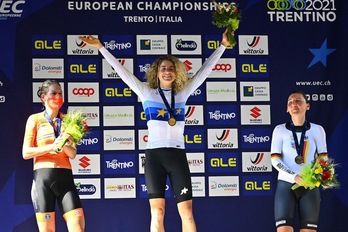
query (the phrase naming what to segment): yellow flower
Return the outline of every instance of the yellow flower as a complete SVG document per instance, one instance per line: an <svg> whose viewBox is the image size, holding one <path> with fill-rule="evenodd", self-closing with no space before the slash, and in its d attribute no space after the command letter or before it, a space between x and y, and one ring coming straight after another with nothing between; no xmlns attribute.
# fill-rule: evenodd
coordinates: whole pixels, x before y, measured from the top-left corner
<svg viewBox="0 0 348 232"><path fill-rule="evenodd" d="M320 180L319 182L318 180L315 184L316 187L319 187L321 184Z"/></svg>
<svg viewBox="0 0 348 232"><path fill-rule="evenodd" d="M322 167L320 166L318 166L314 171L315 174L321 174L323 171Z"/></svg>

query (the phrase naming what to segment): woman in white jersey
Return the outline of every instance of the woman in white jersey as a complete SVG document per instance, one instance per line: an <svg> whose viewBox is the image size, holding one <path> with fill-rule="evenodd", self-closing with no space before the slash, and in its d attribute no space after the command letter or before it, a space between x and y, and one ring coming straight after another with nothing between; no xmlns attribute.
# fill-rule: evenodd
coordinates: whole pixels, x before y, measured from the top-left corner
<svg viewBox="0 0 348 232"><path fill-rule="evenodd" d="M300 90L295 90L289 95L287 105L287 111L291 117L290 122L278 125L274 129L272 137L271 150L272 165L278 172L278 178L277 187L275 195L275 205L274 209L277 232L293 232L296 213L297 211L299 215L300 232L313 232L317 231L320 206L320 192L318 187L311 190L300 187L294 190L291 189L292 185L296 183L301 186L301 177L299 173L303 165L310 163L319 156L327 158L326 134L322 126L307 121L306 112L311 107L304 92Z"/></svg>
<svg viewBox="0 0 348 232"><path fill-rule="evenodd" d="M204 63L198 72L191 78L189 78L185 66L176 57L169 55L163 56L159 58L151 65L146 74L147 82L142 82L119 63L117 59L104 48L99 40L93 36L83 37L78 37L87 44L97 48L105 58L120 76L123 81L136 93L141 100L146 115L148 131L148 140L145 154L146 158L145 167L145 176L151 211L151 232L164 232L165 200L165 191L167 175L168 175L173 189L182 223L182 231L187 232L194 232L197 230L192 210L192 193L191 180L189 168L187 161L184 143L185 109L185 105L188 98L205 80L219 60L223 53L226 47L230 45L227 35L227 28L222 37L221 45L210 56Z"/></svg>

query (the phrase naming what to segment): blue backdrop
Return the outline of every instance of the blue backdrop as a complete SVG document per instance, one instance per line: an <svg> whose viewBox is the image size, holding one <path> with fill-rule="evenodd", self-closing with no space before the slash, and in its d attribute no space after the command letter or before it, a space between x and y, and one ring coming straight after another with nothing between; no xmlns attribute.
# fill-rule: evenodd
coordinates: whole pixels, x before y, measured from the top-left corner
<svg viewBox="0 0 348 232"><path fill-rule="evenodd" d="M146 128L141 106L136 96L121 82L96 51L80 44L77 35L97 35L117 57L121 57L135 75L142 78L148 64L161 54L172 53L181 58L193 71L215 49L223 31L211 24L213 8L210 1L132 1L0 0L0 139L2 160L0 164L0 231L38 231L30 196L32 176L32 161L23 161L21 153L25 123L28 116L42 109L35 95L38 85L45 79L54 78L64 84L65 111L71 107L81 107L88 111L92 134L78 146L78 157L73 166L86 216L86 231L149 231L150 214L142 169L143 145L146 141ZM189 100L185 115L187 124L185 138L188 153L194 154L189 160L195 183L194 212L198 230L202 232L220 231L227 232L275 231L273 216L273 200L277 171L270 169L269 140L273 127L290 119L285 111L288 92L300 88L306 92L311 101L311 108L308 114L309 120L322 125L326 129L329 154L340 166L337 171L341 189L322 191L322 204L319 228L321 232L343 231L348 214L347 167L344 157L345 140L348 136L348 82L347 78L348 68L344 57L348 49L344 38L348 31L348 20L344 11L348 1L322 0L239 0L242 17L240 28L236 31L237 47L226 50L214 72ZM181 226L175 202L169 188L167 195L166 227L168 232L180 231ZM57 216L57 231L66 231L66 226L61 217ZM249 165L246 157L261 162L261 166ZM178 39L185 44L195 46L185 50L178 45ZM116 142L126 137L130 143Z"/></svg>

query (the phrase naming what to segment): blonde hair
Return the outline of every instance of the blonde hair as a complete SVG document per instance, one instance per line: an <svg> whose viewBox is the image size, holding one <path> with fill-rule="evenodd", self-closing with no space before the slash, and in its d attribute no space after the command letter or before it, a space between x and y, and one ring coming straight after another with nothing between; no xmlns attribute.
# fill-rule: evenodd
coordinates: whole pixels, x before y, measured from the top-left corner
<svg viewBox="0 0 348 232"><path fill-rule="evenodd" d="M157 89L159 86L159 82L157 74L161 65L162 62L166 60L171 62L173 63L176 75L176 78L172 84L172 90L175 92L179 92L186 86L190 79L189 78L185 65L177 58L171 55L166 55L159 58L151 64L145 75L145 79L146 79L149 86L153 89Z"/></svg>

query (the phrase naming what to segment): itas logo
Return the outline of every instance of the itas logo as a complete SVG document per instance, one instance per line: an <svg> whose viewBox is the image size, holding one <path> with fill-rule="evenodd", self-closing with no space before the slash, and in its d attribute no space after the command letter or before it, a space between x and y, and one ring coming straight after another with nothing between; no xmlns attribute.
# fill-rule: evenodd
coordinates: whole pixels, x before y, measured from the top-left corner
<svg viewBox="0 0 348 232"><path fill-rule="evenodd" d="M20 18L23 11L24 6L23 6L26 2L23 0L14 1L12 0L2 0L4 1L0 1L0 20L3 20L8 18L9 17L16 18Z"/></svg>
<svg viewBox="0 0 348 232"><path fill-rule="evenodd" d="M189 40L178 39L175 44L175 48L179 51L193 51L197 49L197 43L195 41Z"/></svg>
<svg viewBox="0 0 348 232"><path fill-rule="evenodd" d="M78 160L80 161L79 165L83 168L88 168L86 167L90 166L90 159L88 157L84 156Z"/></svg>

